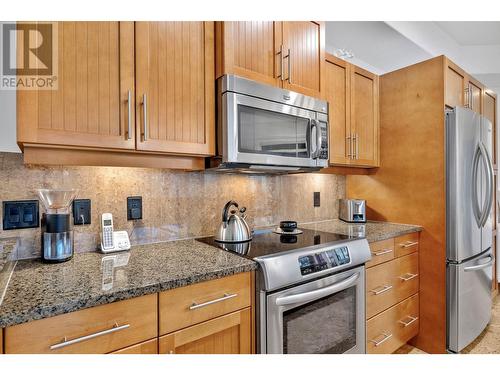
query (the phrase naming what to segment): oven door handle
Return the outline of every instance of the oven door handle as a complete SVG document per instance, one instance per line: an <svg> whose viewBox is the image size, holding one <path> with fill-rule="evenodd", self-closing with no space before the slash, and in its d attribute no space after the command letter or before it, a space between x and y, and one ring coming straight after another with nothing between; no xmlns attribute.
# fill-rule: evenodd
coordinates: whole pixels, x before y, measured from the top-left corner
<svg viewBox="0 0 500 375"><path fill-rule="evenodd" d="M329 295L341 291L350 287L360 278L360 274L359 272L339 282L329 286L316 290L308 292L297 294L281 297L276 298L276 305L283 306L298 303L305 303L328 296Z"/></svg>

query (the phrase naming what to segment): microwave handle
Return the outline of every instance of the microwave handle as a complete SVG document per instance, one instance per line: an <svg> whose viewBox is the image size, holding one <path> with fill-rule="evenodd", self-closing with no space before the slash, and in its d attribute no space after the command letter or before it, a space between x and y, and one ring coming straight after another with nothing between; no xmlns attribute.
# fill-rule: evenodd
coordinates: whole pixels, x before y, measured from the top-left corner
<svg viewBox="0 0 500 375"><path fill-rule="evenodd" d="M313 128L316 128L316 133L315 150L311 155L312 159L316 159L319 158L321 149L322 139L320 128L317 121L317 120L312 119L314 120L311 120L311 128L310 126L311 132L311 139L312 137L312 132Z"/></svg>

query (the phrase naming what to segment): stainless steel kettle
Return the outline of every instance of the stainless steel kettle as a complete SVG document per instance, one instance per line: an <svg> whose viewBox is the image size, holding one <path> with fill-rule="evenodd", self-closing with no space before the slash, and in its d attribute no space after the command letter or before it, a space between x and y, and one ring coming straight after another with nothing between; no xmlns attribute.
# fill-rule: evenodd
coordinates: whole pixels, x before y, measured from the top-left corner
<svg viewBox="0 0 500 375"><path fill-rule="evenodd" d="M215 240L219 242L234 243L250 241L252 238L251 231L245 220L246 216L245 212L247 208L243 207L238 210L239 207L237 202L231 200L225 204L222 214L222 221L215 236ZM230 210L233 206L237 209Z"/></svg>

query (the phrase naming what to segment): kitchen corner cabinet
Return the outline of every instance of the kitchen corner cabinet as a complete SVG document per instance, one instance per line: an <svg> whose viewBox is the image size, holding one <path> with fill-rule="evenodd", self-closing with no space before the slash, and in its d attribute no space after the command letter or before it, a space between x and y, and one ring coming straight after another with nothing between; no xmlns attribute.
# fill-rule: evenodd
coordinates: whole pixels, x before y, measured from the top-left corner
<svg viewBox="0 0 500 375"><path fill-rule="evenodd" d="M307 21L294 22L278 21L261 21L249 22L216 22L216 78L226 74L232 74L257 81L315 97L322 97L321 89L323 76L325 47L325 27L324 22Z"/></svg>
<svg viewBox="0 0 500 375"><path fill-rule="evenodd" d="M25 155L25 162L92 165L145 166L190 169L203 169L203 156L213 155L215 151L214 22L57 22L58 30L58 90L17 90L17 140Z"/></svg>
<svg viewBox="0 0 500 375"><path fill-rule="evenodd" d="M343 60L327 54L325 64L324 95L329 104L330 148L330 166L379 167L379 80L378 76Z"/></svg>
<svg viewBox="0 0 500 375"><path fill-rule="evenodd" d="M483 113L483 108L484 86L464 71L464 70L447 58L445 58L445 102L446 106L451 107L459 106L469 108L480 114Z"/></svg>

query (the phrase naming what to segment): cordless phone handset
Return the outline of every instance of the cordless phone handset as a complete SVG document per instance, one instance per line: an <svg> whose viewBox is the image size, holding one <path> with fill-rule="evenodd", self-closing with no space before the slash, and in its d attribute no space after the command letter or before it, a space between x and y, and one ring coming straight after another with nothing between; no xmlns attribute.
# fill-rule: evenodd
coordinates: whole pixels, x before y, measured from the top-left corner
<svg viewBox="0 0 500 375"><path fill-rule="evenodd" d="M101 220L102 236L101 241L102 239L101 246L102 250L106 250L114 248L113 229L113 218L111 213L103 213L102 216Z"/></svg>

